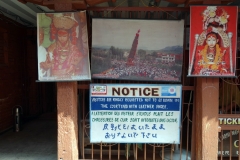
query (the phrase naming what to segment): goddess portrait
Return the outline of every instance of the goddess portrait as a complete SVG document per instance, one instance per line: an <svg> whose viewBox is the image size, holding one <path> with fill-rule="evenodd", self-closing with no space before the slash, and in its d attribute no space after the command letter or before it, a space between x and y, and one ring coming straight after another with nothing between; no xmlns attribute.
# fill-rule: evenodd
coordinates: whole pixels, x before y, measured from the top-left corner
<svg viewBox="0 0 240 160"><path fill-rule="evenodd" d="M87 35L86 37L87 31L83 29L86 28L86 21L83 21L84 16L81 15L86 13L83 12L79 13L60 13L48 14L45 16L49 22L47 26L43 25L47 30L49 35L46 40L48 45L40 46L45 43L39 43L39 46L44 47L46 51L45 54L38 53L38 59L39 67L39 80L47 81L76 80L83 80L90 79L90 72L89 65L88 50L86 41ZM45 21L40 19L39 25L45 22ZM45 72L49 74L40 74ZM46 57L41 58L44 54ZM44 17L43 15L38 17ZM40 40L42 38L39 36Z"/></svg>
<svg viewBox="0 0 240 160"><path fill-rule="evenodd" d="M237 7L233 6L192 6L191 9L190 47L188 76L214 76L218 77L225 76L235 76L236 54L236 36L237 30L236 26L237 22ZM199 18L200 16L201 20Z"/></svg>

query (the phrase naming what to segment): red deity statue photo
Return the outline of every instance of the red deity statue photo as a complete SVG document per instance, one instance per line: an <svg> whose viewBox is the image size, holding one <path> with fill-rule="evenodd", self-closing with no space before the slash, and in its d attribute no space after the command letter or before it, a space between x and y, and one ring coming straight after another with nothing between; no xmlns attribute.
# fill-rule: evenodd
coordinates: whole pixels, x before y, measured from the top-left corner
<svg viewBox="0 0 240 160"><path fill-rule="evenodd" d="M188 76L214 77L235 77L236 64L237 24L237 19L238 11L236 6L191 6L190 15L190 38L189 61Z"/></svg>

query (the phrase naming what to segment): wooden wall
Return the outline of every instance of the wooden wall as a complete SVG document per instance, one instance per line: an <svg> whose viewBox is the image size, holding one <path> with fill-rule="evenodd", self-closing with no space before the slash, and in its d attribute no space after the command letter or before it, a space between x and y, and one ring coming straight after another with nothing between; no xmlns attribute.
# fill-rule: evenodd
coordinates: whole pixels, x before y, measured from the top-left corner
<svg viewBox="0 0 240 160"><path fill-rule="evenodd" d="M25 49L24 47L26 54L26 58L25 56L26 61L25 66L26 64L25 74L26 74L25 78L26 84L25 82L26 93L24 98L26 99L26 105L25 112L28 117L33 116L33 117L37 115L41 112L40 103L38 103L38 94L39 86L40 84L36 82L38 76L37 71L37 39L36 28L32 28L34 29L28 29L26 34L27 36L25 40L26 45Z"/></svg>
<svg viewBox="0 0 240 160"><path fill-rule="evenodd" d="M24 70L24 55L25 55L23 47L24 47L24 43L23 39L26 29L18 24L10 21L6 17L1 16L0 23L0 35L1 33L0 40L0 68L0 132L6 130L12 126L13 122L13 109L15 105L19 105L23 106L24 102L23 102L24 80L23 76Z"/></svg>
<svg viewBox="0 0 240 160"><path fill-rule="evenodd" d="M55 110L52 108L56 108L55 104L54 93L54 88L55 84L51 83L52 84L40 83L36 82L38 77L37 70L37 28L27 28L7 18L0 14L0 133L5 131L9 129L14 126L14 106L19 105L23 108L22 113L22 122L26 121L39 115L50 110ZM45 93L53 93L53 95L48 95Z"/></svg>

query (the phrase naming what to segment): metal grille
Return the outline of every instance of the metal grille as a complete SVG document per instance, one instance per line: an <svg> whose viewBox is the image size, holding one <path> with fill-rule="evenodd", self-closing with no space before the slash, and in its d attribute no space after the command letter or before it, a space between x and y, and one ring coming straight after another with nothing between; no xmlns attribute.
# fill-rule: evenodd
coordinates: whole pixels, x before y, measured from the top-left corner
<svg viewBox="0 0 240 160"><path fill-rule="evenodd" d="M186 78L187 73L188 59L188 51L187 49L185 54L184 52L183 62L182 81L183 88L182 93L182 104L181 131L180 135L181 139L180 145L172 144L104 144L106 143L94 144L90 143L89 134L89 127L90 129L89 120L89 82L79 82L78 90L79 100L79 109L80 107L79 116L82 122L79 125L79 142L80 158L83 159L128 159L140 160L171 159L179 159L181 156L181 159L190 159L191 155L191 148L192 120L193 98L194 86L192 78ZM189 15L188 10L183 8L154 8L156 9L148 8L114 8L110 9L98 8L90 8L88 11L89 25L87 25L91 27L91 18L95 17L108 18L143 19L167 19L171 20L176 19L185 19L186 25L189 21L188 17ZM137 84L144 83L158 83L156 82L144 82L138 81L116 80L100 80L96 79L91 81L94 83L119 83L123 84L128 83L133 83ZM89 41L91 44L91 31L89 37ZM91 54L91 48L90 51Z"/></svg>
<svg viewBox="0 0 240 160"><path fill-rule="evenodd" d="M239 117L240 109L240 53L238 49L237 53L236 62L236 78L224 78L220 79L220 87L219 113L222 116L230 117L234 117L238 118ZM219 159L223 160L232 159L240 159L239 155L240 151L239 142L240 138L239 131L239 127L230 126L229 130L221 130L221 132L219 132L218 143L219 141L218 149L218 153ZM237 120L238 125L240 124Z"/></svg>
<svg viewBox="0 0 240 160"><path fill-rule="evenodd" d="M191 144L191 140L192 112L193 104L192 100L193 90L182 90L183 97L182 110L181 141L180 145L170 144L107 144L103 143L99 144L91 144L89 137L89 127L90 129L89 120L89 106L88 101L89 93L88 89L88 84L79 84L79 92L80 106L81 110L80 112L81 122L79 128L79 137L81 157L83 159L143 159L145 160L150 159L164 159L163 157L171 159L179 157L181 154L183 157L190 156ZM112 81L105 81L104 83L115 83Z"/></svg>

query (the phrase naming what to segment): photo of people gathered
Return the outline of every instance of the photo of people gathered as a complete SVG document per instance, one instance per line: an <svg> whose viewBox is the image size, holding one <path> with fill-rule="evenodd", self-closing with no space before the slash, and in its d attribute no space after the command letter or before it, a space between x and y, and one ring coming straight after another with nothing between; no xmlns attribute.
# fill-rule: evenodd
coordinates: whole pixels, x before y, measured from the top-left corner
<svg viewBox="0 0 240 160"><path fill-rule="evenodd" d="M172 81L177 82L181 81L183 54L183 21L148 21L148 22L141 20L122 20L118 21L113 19L93 19L92 43L91 56L91 68L92 78L107 79L135 80L166 81ZM159 30L158 27L162 27L167 29L170 26L178 26L179 30L171 29L164 32ZM130 28L126 26L131 26Z"/></svg>

